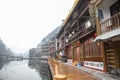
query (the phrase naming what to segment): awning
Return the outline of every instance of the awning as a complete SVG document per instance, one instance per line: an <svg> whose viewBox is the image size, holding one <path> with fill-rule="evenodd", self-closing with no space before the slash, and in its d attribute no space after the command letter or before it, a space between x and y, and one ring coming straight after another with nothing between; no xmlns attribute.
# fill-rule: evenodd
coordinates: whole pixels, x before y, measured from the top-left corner
<svg viewBox="0 0 120 80"><path fill-rule="evenodd" d="M107 32L101 35L97 36L94 40L94 42L105 40L116 36L120 35L120 28L114 30L113 31Z"/></svg>

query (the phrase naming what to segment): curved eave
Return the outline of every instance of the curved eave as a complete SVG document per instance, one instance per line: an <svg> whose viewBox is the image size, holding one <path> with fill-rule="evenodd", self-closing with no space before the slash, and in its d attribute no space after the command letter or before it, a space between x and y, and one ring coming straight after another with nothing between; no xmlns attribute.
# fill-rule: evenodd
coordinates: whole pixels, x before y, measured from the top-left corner
<svg viewBox="0 0 120 80"><path fill-rule="evenodd" d="M120 36L120 28L118 29L116 29L112 31L104 33L104 34L97 36L94 40L94 42L98 42L101 41L106 40L113 37Z"/></svg>
<svg viewBox="0 0 120 80"><path fill-rule="evenodd" d="M65 25L69 19L69 18L74 10L79 1L80 0L75 0L75 1L72 8L71 9L66 18L62 24L62 26L66 26Z"/></svg>
<svg viewBox="0 0 120 80"><path fill-rule="evenodd" d="M75 1L72 8L71 9L63 23L62 22L61 28L57 36L57 39L63 31L64 29L65 24L66 24L70 17L76 7L77 3L78 5L79 0L75 0Z"/></svg>

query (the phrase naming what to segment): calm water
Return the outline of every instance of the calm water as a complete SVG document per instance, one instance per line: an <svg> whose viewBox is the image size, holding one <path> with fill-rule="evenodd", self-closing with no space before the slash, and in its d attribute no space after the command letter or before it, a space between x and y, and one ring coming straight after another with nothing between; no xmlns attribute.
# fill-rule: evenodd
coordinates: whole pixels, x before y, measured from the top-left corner
<svg viewBox="0 0 120 80"><path fill-rule="evenodd" d="M44 75L43 73L42 75L43 71L41 72L43 64L39 63L35 63L34 61L25 60L23 61L13 61L5 63L1 62L0 63L0 80L50 80L49 75L50 77L49 73L45 73L44 71Z"/></svg>

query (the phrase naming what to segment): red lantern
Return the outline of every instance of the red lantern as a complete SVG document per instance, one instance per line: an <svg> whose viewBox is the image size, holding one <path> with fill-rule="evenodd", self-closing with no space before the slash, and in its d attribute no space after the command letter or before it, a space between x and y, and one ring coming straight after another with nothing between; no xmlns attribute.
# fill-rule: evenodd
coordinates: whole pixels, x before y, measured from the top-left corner
<svg viewBox="0 0 120 80"><path fill-rule="evenodd" d="M80 46L80 41L77 41L77 46Z"/></svg>
<svg viewBox="0 0 120 80"><path fill-rule="evenodd" d="M96 32L93 36L95 39L97 37L97 33Z"/></svg>

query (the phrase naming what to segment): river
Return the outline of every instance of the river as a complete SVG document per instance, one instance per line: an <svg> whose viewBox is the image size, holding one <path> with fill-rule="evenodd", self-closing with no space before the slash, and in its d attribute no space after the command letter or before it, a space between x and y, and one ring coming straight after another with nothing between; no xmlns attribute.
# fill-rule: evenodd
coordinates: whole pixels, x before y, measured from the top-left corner
<svg viewBox="0 0 120 80"><path fill-rule="evenodd" d="M37 63L33 61L25 60L21 61L17 61L5 62L0 62L0 80L51 80L51 77L49 72L48 65L44 63Z"/></svg>

